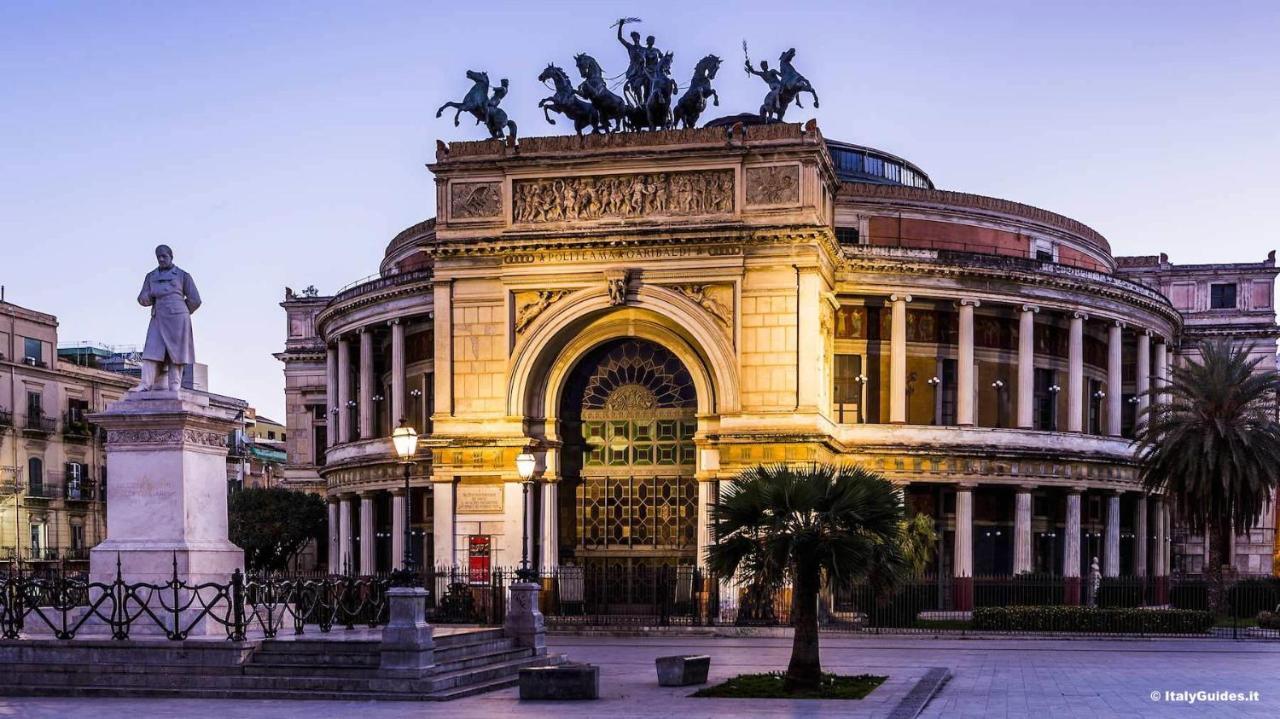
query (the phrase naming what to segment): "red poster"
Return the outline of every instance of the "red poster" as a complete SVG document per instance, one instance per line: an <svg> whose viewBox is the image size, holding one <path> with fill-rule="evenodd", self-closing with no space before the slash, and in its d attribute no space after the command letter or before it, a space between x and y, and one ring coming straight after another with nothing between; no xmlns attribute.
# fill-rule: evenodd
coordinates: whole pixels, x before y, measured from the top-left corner
<svg viewBox="0 0 1280 719"><path fill-rule="evenodd" d="M468 545L468 555L469 577L471 584L486 583L490 582L491 552L491 538L487 535L470 535Z"/></svg>

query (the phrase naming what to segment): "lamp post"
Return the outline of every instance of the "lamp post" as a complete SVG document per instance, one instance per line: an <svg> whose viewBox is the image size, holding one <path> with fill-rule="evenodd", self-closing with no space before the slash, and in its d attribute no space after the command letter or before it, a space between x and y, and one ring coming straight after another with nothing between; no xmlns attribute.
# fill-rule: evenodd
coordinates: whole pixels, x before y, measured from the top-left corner
<svg viewBox="0 0 1280 719"><path fill-rule="evenodd" d="M529 500L528 496L536 466L536 457L528 452L522 452L515 459L516 469L521 480L523 501L522 506L523 515L522 520L522 553L521 566L517 573L519 580L523 582L532 582L535 577L534 571L530 568L528 553L529 527Z"/></svg>
<svg viewBox="0 0 1280 719"><path fill-rule="evenodd" d="M395 452L404 467L404 543L401 569L392 575L392 586L411 587L415 582L415 564L412 556L410 523L411 515L411 493L410 482L411 470L417 450L418 438L417 431L402 418L399 425L393 432L391 438Z"/></svg>

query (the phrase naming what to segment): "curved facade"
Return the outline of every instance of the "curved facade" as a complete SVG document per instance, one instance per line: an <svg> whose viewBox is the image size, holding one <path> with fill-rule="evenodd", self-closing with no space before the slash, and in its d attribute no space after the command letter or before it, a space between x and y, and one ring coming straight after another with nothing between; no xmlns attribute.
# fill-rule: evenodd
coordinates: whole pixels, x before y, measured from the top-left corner
<svg viewBox="0 0 1280 719"><path fill-rule="evenodd" d="M849 154L893 156L824 139L812 123L603 136L526 138L515 148L491 141L443 144L433 165L440 216L406 229L388 245L379 275L328 297L287 295L290 456L296 479L318 478L331 501L331 567L390 570L401 556L403 479L386 436L402 416L424 435L410 496L414 551L439 564L511 566L521 561L521 532L529 526L531 561L542 566L695 564L710 538L705 505L745 466L772 461L859 461L903 484L911 508L935 516L945 540L940 569L956 576L957 607L966 606L967 577L1035 570L1077 578L1095 555L1107 574L1168 575L1172 535L1167 508L1136 485L1130 437L1147 389L1167 378L1185 335L1185 315L1156 283L1120 271L1105 238L1076 220L1015 202L936 189L923 171L900 158L897 177L849 181ZM527 510L513 459L528 448L540 459Z"/></svg>

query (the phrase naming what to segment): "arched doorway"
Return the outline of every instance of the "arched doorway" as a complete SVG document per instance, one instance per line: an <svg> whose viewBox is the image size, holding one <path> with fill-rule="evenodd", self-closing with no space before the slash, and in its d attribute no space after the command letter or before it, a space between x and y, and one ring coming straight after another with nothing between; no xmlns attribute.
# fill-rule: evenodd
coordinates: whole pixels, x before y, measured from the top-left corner
<svg viewBox="0 0 1280 719"><path fill-rule="evenodd" d="M633 337L608 341L584 355L569 375L561 397L562 475L559 497L560 563L584 567L589 575L607 576L608 601L629 603L648 591L642 584L659 567L681 567L696 563L697 485L695 474L696 393L690 372L674 354L654 342Z"/></svg>

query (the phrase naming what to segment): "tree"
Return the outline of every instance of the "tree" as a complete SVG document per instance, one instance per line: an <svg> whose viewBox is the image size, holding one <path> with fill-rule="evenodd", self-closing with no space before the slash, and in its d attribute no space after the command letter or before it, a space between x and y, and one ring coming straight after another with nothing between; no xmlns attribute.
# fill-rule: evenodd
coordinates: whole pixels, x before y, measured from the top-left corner
<svg viewBox="0 0 1280 719"><path fill-rule="evenodd" d="M281 488L250 488L231 493L229 500L229 533L231 541L245 550L247 568L256 571L283 571L308 542L323 535L327 520L324 500L315 495Z"/></svg>
<svg viewBox="0 0 1280 719"><path fill-rule="evenodd" d="M1137 434L1140 479L1148 491L1165 493L1172 500L1174 513L1193 533L1209 536L1209 608L1222 612L1225 586L1224 569L1231 570L1234 536L1256 526L1280 480L1280 425L1276 422L1274 401L1280 386L1280 375L1273 371L1257 371L1261 357L1250 360L1248 350L1228 340L1200 343L1201 361L1190 360L1175 370L1168 387L1152 387L1153 401ZM1159 401L1162 390L1169 396L1167 402Z"/></svg>
<svg viewBox="0 0 1280 719"><path fill-rule="evenodd" d="M901 546L903 510L900 492L881 475L857 466L806 465L794 466L775 464L749 468L725 488L710 512L718 541L707 549L708 568L724 577L739 574L747 583L776 588L789 581L792 587L793 649L783 685L787 691L817 689L822 678L818 630L818 597L824 579L834 589L845 588L863 579L885 594L909 571Z"/></svg>
<svg viewBox="0 0 1280 719"><path fill-rule="evenodd" d="M927 514L918 513L900 523L902 552L912 575L918 577L924 574L932 561L937 548L938 536L934 526L934 519Z"/></svg>

